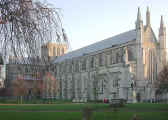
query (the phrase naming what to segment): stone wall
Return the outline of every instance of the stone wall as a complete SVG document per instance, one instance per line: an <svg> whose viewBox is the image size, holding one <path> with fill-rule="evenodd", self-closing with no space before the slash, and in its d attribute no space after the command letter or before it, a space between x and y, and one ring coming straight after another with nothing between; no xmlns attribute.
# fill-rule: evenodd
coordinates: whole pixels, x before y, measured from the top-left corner
<svg viewBox="0 0 168 120"><path fill-rule="evenodd" d="M126 59L125 54L125 47L133 43L128 43L125 45L112 47L112 48L107 49L93 53L69 60L66 60L55 64L50 67L50 71L54 73L55 78L59 80L60 88L60 98L64 99L91 100L98 99L100 100L104 100L102 99L107 98L111 99L116 98L131 99L130 86L131 88L131 79L129 69L130 66L125 63ZM135 60L136 57L132 57L134 58L130 60Z"/></svg>

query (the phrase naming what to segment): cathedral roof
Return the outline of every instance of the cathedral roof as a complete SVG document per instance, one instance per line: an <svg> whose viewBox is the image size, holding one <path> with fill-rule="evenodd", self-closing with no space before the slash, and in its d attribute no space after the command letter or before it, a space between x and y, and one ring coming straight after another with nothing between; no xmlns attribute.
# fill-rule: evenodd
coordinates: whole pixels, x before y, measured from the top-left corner
<svg viewBox="0 0 168 120"><path fill-rule="evenodd" d="M108 38L96 43L90 45L79 49L77 50L75 50L64 55L57 58L52 62L55 63L63 61L67 59L71 59L77 57L78 57L94 52L108 48L112 47L112 46L121 44L126 43L128 42L136 39L136 30L134 29L135 30L131 30L120 34L112 37Z"/></svg>
<svg viewBox="0 0 168 120"><path fill-rule="evenodd" d="M41 65L45 62L41 61L43 60L38 57L33 57L35 58L31 57L19 57L21 58L17 57L10 57L9 60L8 64L21 64L25 65L23 64L28 65Z"/></svg>

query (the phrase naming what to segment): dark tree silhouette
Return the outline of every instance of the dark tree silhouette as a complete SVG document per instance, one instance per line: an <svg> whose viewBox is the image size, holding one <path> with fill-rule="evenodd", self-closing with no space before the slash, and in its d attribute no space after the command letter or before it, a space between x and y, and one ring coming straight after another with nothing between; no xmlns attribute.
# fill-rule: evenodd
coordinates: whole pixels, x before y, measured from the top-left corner
<svg viewBox="0 0 168 120"><path fill-rule="evenodd" d="M166 65L166 67L165 65L161 71L158 76L158 80L156 84L157 88L158 86L158 91L161 92L168 91L168 65Z"/></svg>
<svg viewBox="0 0 168 120"><path fill-rule="evenodd" d="M9 62L9 58L12 58L14 64L25 64L30 67L25 68L20 65L17 66L19 71L17 71L19 75L20 75L24 76L25 72L23 71L30 71L33 73L39 72L44 73L48 70L49 63L49 59L45 56L41 56L41 47L51 41L53 42L57 42L58 44L63 42L69 44L68 41L67 35L65 34L65 30L63 29L61 16L60 12L61 12L59 8L54 8L48 4L34 1L30 0L0 0L0 42L0 51L2 55L5 64ZM15 82L15 86L25 83L20 79L19 79L13 82ZM42 89L40 84L40 88L38 85L38 89L34 90L35 92L40 91L40 93ZM17 90L16 90L15 94L22 94ZM23 89L22 92L27 93ZM39 70L39 66L42 66Z"/></svg>
<svg viewBox="0 0 168 120"><path fill-rule="evenodd" d="M0 41L1 41L0 48L1 49L3 58L6 60L11 56L17 58L23 58L21 59L22 61L26 60L24 58L35 58L40 56L41 46L46 43L50 41L61 42L68 42L67 37L63 28L62 25L60 14L60 9L55 8L51 8L48 4L46 4L39 2L32 2L32 0L0 0L0 36L1 34ZM41 57L43 60L47 60ZM48 61L42 61L45 63Z"/></svg>
<svg viewBox="0 0 168 120"><path fill-rule="evenodd" d="M25 82L23 77L22 76L18 76L15 81L14 79L12 82L12 87L13 95L16 96L26 96L28 92L27 86Z"/></svg>

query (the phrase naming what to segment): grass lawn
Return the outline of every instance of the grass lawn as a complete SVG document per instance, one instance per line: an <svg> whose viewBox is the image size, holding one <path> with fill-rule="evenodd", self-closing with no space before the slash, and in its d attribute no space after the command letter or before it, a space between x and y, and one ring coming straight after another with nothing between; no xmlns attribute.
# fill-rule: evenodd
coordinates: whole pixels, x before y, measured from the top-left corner
<svg viewBox="0 0 168 120"><path fill-rule="evenodd" d="M149 111L147 112L152 111L150 112L155 111L167 111L168 113L168 104L158 104L144 103L139 103L135 104L128 104L124 106L126 107L122 108L121 107L121 111L122 109L126 111L128 110L139 111Z"/></svg>
<svg viewBox="0 0 168 120"><path fill-rule="evenodd" d="M80 116L83 115L79 112L21 112L23 113L17 112L0 112L1 120L81 120L82 117Z"/></svg>
<svg viewBox="0 0 168 120"><path fill-rule="evenodd" d="M168 120L168 112L94 112L93 117L92 115L92 120L132 120L132 119L135 113L137 115L138 119L139 120Z"/></svg>
<svg viewBox="0 0 168 120"><path fill-rule="evenodd" d="M80 112L21 112L23 113L17 112L0 112L1 119L4 120L82 120L82 113ZM94 112L92 116L92 120L131 120L132 116L136 113L135 112ZM139 120L168 120L168 112L140 112L135 114L137 114Z"/></svg>
<svg viewBox="0 0 168 120"><path fill-rule="evenodd" d="M123 108L118 109L118 111L116 112L109 108L107 104L93 104L89 103L91 104L52 104L46 105L48 104L40 105L0 105L0 116L2 120L82 120L82 109L87 106L95 110L97 110L92 113L92 119L90 120L131 120L134 114L136 114L137 115L139 119L137 120L168 120L168 104L147 104L143 103L137 104L128 104Z"/></svg>
<svg viewBox="0 0 168 120"><path fill-rule="evenodd" d="M36 111L40 110L40 111L44 110L45 111L63 110L66 110L64 111L69 110L67 111L73 110L71 111L77 110L75 111L79 110L79 111L83 109L84 107L88 107L94 109L108 109L108 104L76 104L70 103L72 104L41 104L37 105L35 104L31 105L27 104L9 105L0 105L0 110L25 110Z"/></svg>

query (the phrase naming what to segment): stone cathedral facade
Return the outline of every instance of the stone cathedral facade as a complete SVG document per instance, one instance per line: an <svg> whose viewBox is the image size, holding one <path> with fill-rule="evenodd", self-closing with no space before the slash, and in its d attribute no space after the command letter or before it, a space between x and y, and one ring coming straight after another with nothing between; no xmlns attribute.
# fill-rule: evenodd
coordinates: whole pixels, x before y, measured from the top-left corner
<svg viewBox="0 0 168 120"><path fill-rule="evenodd" d="M85 47L65 54L56 58L57 59L53 60L49 68L50 73L54 76L57 82L52 83L52 81L48 79L44 80L45 89L44 92L44 97L55 97L59 99L79 100L103 100L104 98L111 99L121 98L126 100L132 102L134 97L140 101L155 99L155 92L156 88L154 83L157 79L157 75L162 68L166 61L166 29L163 20L163 16L161 19L158 40L152 29L150 21L150 13L149 8L147 8L146 17L146 24L143 23L141 16L140 9L138 9L137 19L135 25L135 29L128 31Z"/></svg>

